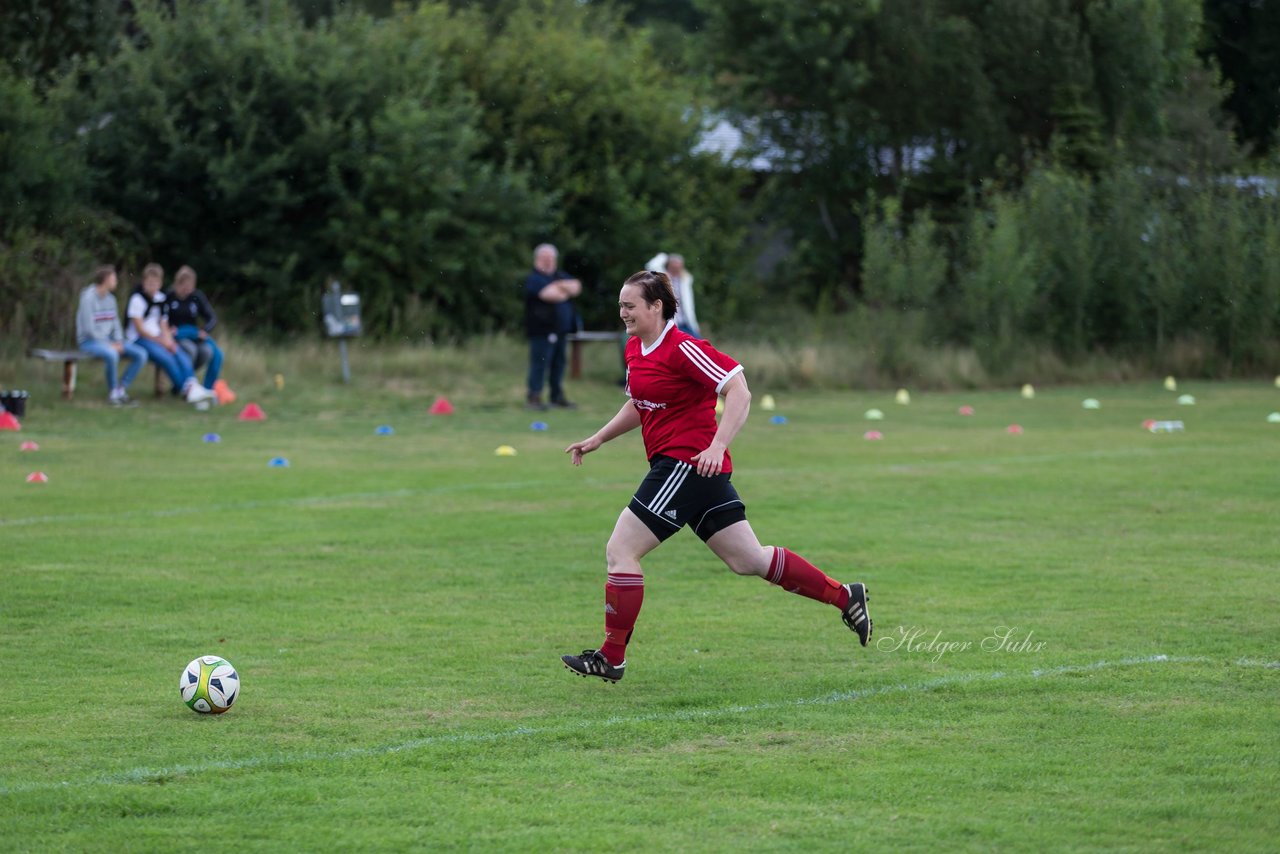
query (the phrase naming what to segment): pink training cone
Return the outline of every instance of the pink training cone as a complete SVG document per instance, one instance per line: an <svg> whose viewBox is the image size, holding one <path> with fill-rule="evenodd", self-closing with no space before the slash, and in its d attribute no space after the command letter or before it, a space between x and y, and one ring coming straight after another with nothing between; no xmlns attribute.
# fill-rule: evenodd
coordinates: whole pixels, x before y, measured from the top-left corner
<svg viewBox="0 0 1280 854"><path fill-rule="evenodd" d="M1018 424L1011 424L1006 428L1006 432L1012 435L1018 435L1023 434L1024 430L1022 426Z"/></svg>
<svg viewBox="0 0 1280 854"><path fill-rule="evenodd" d="M449 415L454 413L454 408L447 398L441 396L436 399L429 409L430 414L437 415Z"/></svg>
<svg viewBox="0 0 1280 854"><path fill-rule="evenodd" d="M864 433L864 440L882 440L883 436L880 431L872 430Z"/></svg>
<svg viewBox="0 0 1280 854"><path fill-rule="evenodd" d="M974 410L972 406L966 405L959 408L959 415L964 416L974 416Z"/></svg>
<svg viewBox="0 0 1280 854"><path fill-rule="evenodd" d="M26 482L31 483L47 483L49 479L47 475L43 472L31 472L26 478Z"/></svg>
<svg viewBox="0 0 1280 854"><path fill-rule="evenodd" d="M23 441L20 446L20 451L26 452L29 451L38 451L39 447L38 443L31 441Z"/></svg>
<svg viewBox="0 0 1280 854"><path fill-rule="evenodd" d="M21 425L12 413L5 411L0 413L0 430L17 431L21 430Z"/></svg>
<svg viewBox="0 0 1280 854"><path fill-rule="evenodd" d="M249 403L243 408L238 417L240 421L262 421L267 417L261 408L255 403Z"/></svg>

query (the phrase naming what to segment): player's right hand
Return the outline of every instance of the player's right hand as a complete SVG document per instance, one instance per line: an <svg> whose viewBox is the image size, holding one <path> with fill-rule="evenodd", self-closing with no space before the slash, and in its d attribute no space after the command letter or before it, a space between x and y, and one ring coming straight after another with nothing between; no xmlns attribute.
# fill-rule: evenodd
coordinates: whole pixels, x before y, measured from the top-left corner
<svg viewBox="0 0 1280 854"><path fill-rule="evenodd" d="M594 436L590 438L576 442L567 447L565 452L570 453L573 465L580 466L584 455L593 451L599 448L602 442Z"/></svg>

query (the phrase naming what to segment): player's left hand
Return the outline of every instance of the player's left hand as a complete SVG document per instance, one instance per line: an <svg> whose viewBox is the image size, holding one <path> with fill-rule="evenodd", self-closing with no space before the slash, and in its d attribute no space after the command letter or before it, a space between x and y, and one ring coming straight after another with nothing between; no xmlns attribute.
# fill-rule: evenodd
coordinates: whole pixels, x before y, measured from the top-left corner
<svg viewBox="0 0 1280 854"><path fill-rule="evenodd" d="M700 476L709 477L719 475L723 470L725 454L727 450L722 444L713 441L709 447L692 458L692 462L696 465L696 471Z"/></svg>

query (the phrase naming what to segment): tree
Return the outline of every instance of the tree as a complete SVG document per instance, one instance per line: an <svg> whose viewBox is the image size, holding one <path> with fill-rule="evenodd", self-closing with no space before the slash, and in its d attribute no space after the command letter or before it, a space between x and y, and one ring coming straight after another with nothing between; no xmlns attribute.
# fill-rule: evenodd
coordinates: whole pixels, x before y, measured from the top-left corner
<svg viewBox="0 0 1280 854"><path fill-rule="evenodd" d="M1224 103L1235 119L1243 140L1252 145L1258 155L1265 155L1274 150L1280 130L1280 4L1272 0L1204 0L1203 6L1207 37L1202 52L1216 61L1231 89Z"/></svg>
<svg viewBox="0 0 1280 854"><path fill-rule="evenodd" d="M139 5L140 45L128 44L113 59L91 66L87 91L62 90L72 125L93 128L81 138L94 176L94 200L135 224L149 239L151 256L171 267L190 262L233 315L252 328L286 331L314 323L315 306L329 276L348 278L365 299L368 329L406 335L456 335L500 321L512 306L493 297L493 286L514 276L520 267L515 255L495 251L493 234L529 241L547 203L518 170L485 161L481 113L474 99L430 44L412 39L393 22L351 12L306 28L285 2L229 0L215 4L179 1L173 14L160 4ZM428 306L415 315L427 328L407 325L404 306ZM443 16L435 7L421 14Z"/></svg>
<svg viewBox="0 0 1280 854"><path fill-rule="evenodd" d="M123 4L117 0L7 0L4 13L0 15L0 56L18 75L33 81L42 89L75 60L109 55L122 35L125 18L120 11Z"/></svg>
<svg viewBox="0 0 1280 854"><path fill-rule="evenodd" d="M487 21L472 13L459 13L451 26L431 21L432 32L444 40L440 50L457 66L484 113L480 121L487 140L483 155L489 162L510 164L529 176L534 188L555 200L550 216L537 224L538 239L556 243L566 269L582 277L589 291L579 304L589 324L614 324L617 287L658 250L681 252L698 275L700 304L715 305L741 268L740 249L748 212L739 195L744 179L712 154L693 154L699 134L701 110L695 90L656 62L645 34L628 30L616 15L563 0L532 1L501 18ZM526 264L531 244L518 248Z"/></svg>

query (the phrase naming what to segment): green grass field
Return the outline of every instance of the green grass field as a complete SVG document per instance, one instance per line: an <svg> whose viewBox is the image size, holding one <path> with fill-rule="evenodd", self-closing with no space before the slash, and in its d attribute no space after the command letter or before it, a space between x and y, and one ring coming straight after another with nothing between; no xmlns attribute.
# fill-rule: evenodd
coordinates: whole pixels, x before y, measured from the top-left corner
<svg viewBox="0 0 1280 854"><path fill-rule="evenodd" d="M1280 399L1269 383L1189 384L1198 405L1181 407L1158 384L1045 390L1030 402L1013 392L922 395L901 407L887 394L796 393L756 386L756 410L734 449L737 484L762 541L790 546L838 578L868 582L877 638L864 650L831 609L728 572L686 531L647 559L647 594L623 683L612 686L571 676L557 658L600 642L604 539L646 467L636 434L614 442L575 470L561 451L616 411L619 390L601 381L576 388L580 411L547 414L548 432L530 431L531 415L490 395L463 396L453 417L427 416L430 397L324 388L243 388L237 405L203 414L169 400L110 411L88 392L72 404L36 399L20 433L0 433L0 848L8 850L329 850L480 849L536 851L937 850L1275 850L1280 834L1280 426L1265 421ZM198 717L179 702L177 678L189 659L210 652L230 659L242 674L243 696L226 716ZM1186 432L1153 435L1140 427L1145 418L1184 420ZM247 399L267 409L266 423L236 421ZM757 407L764 392L777 396L782 426ZM873 405L887 414L878 425L862 420ZM43 486L23 482L36 469L51 477Z"/></svg>

